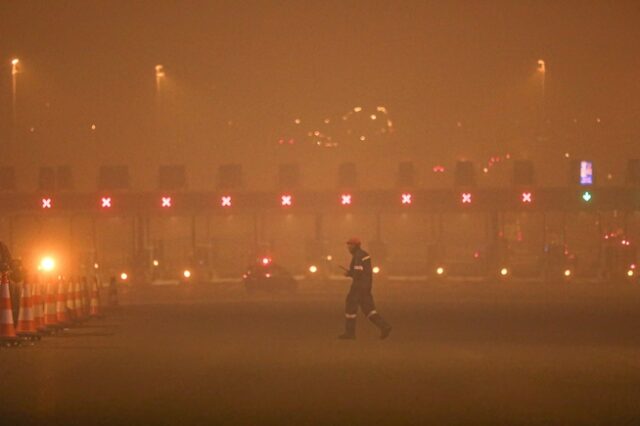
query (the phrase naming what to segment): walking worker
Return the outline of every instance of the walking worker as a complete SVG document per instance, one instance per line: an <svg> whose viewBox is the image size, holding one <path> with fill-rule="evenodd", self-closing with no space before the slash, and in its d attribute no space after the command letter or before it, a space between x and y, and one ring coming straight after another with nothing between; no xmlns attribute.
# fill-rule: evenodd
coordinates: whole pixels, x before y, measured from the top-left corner
<svg viewBox="0 0 640 426"><path fill-rule="evenodd" d="M352 340L356 337L355 331L356 327L357 312L359 307L370 321L380 329L380 338L384 339L388 337L392 328L381 316L376 310L372 292L372 280L373 276L370 255L361 248L361 242L359 238L354 237L349 239L346 243L348 249L352 256L349 269L345 271L345 276L352 277L352 282L351 287L346 299L345 314L345 333L339 336L339 339Z"/></svg>

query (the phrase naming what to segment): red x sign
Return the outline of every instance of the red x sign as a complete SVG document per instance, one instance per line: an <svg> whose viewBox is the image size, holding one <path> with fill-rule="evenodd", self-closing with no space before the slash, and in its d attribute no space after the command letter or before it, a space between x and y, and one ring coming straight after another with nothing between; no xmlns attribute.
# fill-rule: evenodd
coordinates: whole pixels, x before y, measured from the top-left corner
<svg viewBox="0 0 640 426"><path fill-rule="evenodd" d="M172 198L170 197L162 197L162 202L161 206L164 208L167 208L172 206Z"/></svg>
<svg viewBox="0 0 640 426"><path fill-rule="evenodd" d="M104 208L111 208L112 206L112 202L111 197L102 197L101 200L101 207Z"/></svg>
<svg viewBox="0 0 640 426"><path fill-rule="evenodd" d="M222 196L221 199L221 206L224 207L231 207L232 205L232 200L231 196Z"/></svg>
<svg viewBox="0 0 640 426"><path fill-rule="evenodd" d="M284 206L291 206L292 204L292 196L287 194L288 195L282 195L281 198L281 205Z"/></svg>
<svg viewBox="0 0 640 426"><path fill-rule="evenodd" d="M50 198L42 198L41 201L41 205L43 209L48 209L52 208L52 199Z"/></svg>

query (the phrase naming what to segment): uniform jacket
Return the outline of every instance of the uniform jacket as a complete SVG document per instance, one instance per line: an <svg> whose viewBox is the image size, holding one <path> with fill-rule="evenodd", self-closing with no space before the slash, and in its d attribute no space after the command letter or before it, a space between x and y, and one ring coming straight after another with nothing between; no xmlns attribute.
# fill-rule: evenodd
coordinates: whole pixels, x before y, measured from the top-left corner
<svg viewBox="0 0 640 426"><path fill-rule="evenodd" d="M349 269L347 273L348 276L352 277L352 287L361 288L371 288L372 284L372 272L371 259L368 253L360 248L358 248L353 254Z"/></svg>

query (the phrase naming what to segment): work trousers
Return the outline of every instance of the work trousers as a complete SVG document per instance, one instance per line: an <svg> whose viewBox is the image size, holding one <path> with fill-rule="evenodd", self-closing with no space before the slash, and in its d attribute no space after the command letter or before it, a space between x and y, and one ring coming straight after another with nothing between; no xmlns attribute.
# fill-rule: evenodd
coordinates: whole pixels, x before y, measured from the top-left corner
<svg viewBox="0 0 640 426"><path fill-rule="evenodd" d="M370 286L365 287L352 285L350 290L346 298L345 307L345 313L347 318L356 318L358 309L359 307L368 318L373 313L375 313L375 305Z"/></svg>

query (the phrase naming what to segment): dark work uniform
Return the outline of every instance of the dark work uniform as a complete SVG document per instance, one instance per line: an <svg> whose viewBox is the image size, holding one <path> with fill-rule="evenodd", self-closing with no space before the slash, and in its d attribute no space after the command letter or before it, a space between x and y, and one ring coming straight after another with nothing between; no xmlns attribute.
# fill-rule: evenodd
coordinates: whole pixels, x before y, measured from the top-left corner
<svg viewBox="0 0 640 426"><path fill-rule="evenodd" d="M368 253L359 248L353 255L347 275L351 277L353 281L349 292L346 299L346 307L345 311L347 318L356 318L358 307L362 309L363 313L368 316L370 312L375 311L375 306L372 294L372 272L371 259Z"/></svg>
<svg viewBox="0 0 640 426"><path fill-rule="evenodd" d="M355 329L358 307L381 331L381 337L386 339L392 327L377 313L372 293L372 273L371 258L367 252L359 248L352 255L351 263L346 275L351 277L353 281L345 302L345 315L346 321L345 325L346 331L340 338L355 338Z"/></svg>

